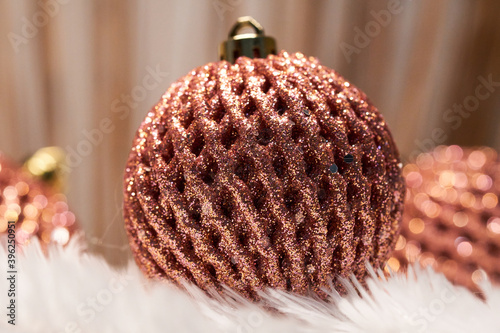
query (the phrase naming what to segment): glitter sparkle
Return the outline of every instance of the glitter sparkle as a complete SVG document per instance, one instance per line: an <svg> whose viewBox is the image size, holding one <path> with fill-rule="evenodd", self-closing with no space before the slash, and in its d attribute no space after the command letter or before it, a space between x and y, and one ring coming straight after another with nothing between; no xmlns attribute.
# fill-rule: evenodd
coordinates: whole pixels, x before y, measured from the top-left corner
<svg viewBox="0 0 500 333"><path fill-rule="evenodd" d="M221 61L197 68L171 86L137 131L126 168L124 213L131 246L138 264L147 276L180 282L188 279L204 289L226 285L249 298L257 298L256 292L266 286L305 294L311 289L321 295L320 289L329 287L331 280L340 288L337 278L354 274L362 280L366 275L365 260L377 268L382 266L395 243L405 192L397 149L381 115L364 94L334 71L321 65L315 58L283 52L265 59L238 58L234 65ZM333 163L339 168L335 174L329 171ZM353 156L353 162L343 160L348 153Z"/></svg>

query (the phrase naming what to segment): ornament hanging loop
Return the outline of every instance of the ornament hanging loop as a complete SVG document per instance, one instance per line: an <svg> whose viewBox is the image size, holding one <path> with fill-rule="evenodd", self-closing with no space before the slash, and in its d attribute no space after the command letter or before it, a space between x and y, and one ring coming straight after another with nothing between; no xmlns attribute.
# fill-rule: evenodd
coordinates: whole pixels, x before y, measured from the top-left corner
<svg viewBox="0 0 500 333"><path fill-rule="evenodd" d="M229 38L233 38L238 35L238 32L245 27L250 27L254 29L255 30L255 34L248 34L252 36L258 35L259 36L264 36L264 30L262 26L254 19L250 16L245 16L244 17L240 17L237 21L233 26L228 36ZM240 33L240 37L244 36Z"/></svg>
<svg viewBox="0 0 500 333"><path fill-rule="evenodd" d="M249 16L245 16L239 18L232 28L226 41L220 44L219 49L219 54L220 60L226 60L232 63L240 56L245 56L251 58L264 58L271 54L276 54L276 43L274 38L264 35L264 29L256 20ZM253 28L254 33L248 33L240 34L239 31L245 27Z"/></svg>

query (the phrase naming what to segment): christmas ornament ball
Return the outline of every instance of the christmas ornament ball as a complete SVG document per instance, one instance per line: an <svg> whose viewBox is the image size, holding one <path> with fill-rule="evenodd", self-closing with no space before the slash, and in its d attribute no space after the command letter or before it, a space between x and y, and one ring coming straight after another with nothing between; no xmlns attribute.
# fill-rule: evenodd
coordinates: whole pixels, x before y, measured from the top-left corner
<svg viewBox="0 0 500 333"><path fill-rule="evenodd" d="M407 164L403 170L407 186L406 200L400 236L396 245L396 249L388 261L388 265L393 271L406 270L409 264L418 263L444 273L447 278L455 284L465 286L474 291L478 291L478 284L488 277L491 282L500 284L500 208L498 201L500 194L500 161L497 151L487 147L467 148L452 146L440 146L429 152L420 154L414 163Z"/></svg>
<svg viewBox="0 0 500 333"><path fill-rule="evenodd" d="M362 92L333 70L322 65L314 58L283 52L264 58L239 57L234 64L223 60L197 68L173 84L147 115L136 134L126 167L124 184L126 229L136 261L147 276L168 279L176 282L191 281L206 290L226 285L249 298L256 298L258 290L269 287L305 294L310 290L318 292L338 277L346 277L353 273L360 279L366 276L365 262L381 268L395 241L401 215L405 190L397 148L381 115Z"/></svg>
<svg viewBox="0 0 500 333"><path fill-rule="evenodd" d="M54 187L48 185L37 179L25 169L9 161L4 155L0 152L0 233L13 237L19 246L29 243L32 237L37 237L44 249L46 245L55 243L63 245L67 243L77 228L75 221L75 216L69 209L64 195L56 191ZM43 161L32 161L31 167L46 165ZM51 159L50 155L38 153L37 158Z"/></svg>

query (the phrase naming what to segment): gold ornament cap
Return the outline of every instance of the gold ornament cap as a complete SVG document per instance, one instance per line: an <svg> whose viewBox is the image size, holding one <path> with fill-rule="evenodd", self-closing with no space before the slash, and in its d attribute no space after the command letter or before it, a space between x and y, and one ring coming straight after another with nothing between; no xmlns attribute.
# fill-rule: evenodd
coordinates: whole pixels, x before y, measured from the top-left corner
<svg viewBox="0 0 500 333"><path fill-rule="evenodd" d="M220 44L219 49L219 54L220 60L226 60L229 62L234 63L237 58L241 56L245 56L251 58L264 58L271 54L276 54L276 43L274 38L264 35L264 29L255 19L249 16L245 16L239 18L232 28L228 36L228 40ZM239 34L239 31L245 27L250 27L254 29L256 33L249 33Z"/></svg>
<svg viewBox="0 0 500 333"><path fill-rule="evenodd" d="M34 177L42 181L58 192L63 190L66 182L65 180L64 169L66 165L66 156L63 150L58 147L52 146L42 148L36 151L24 164L25 169Z"/></svg>

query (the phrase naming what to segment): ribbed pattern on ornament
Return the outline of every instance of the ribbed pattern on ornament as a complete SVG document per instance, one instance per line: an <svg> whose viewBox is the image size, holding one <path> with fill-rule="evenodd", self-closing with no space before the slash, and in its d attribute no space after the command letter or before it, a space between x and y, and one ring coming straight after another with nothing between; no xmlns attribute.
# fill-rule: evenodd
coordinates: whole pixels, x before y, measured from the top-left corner
<svg viewBox="0 0 500 333"><path fill-rule="evenodd" d="M362 92L344 80L338 73L319 64L316 59L283 52L265 59L239 58L234 65L224 62L211 63L196 69L172 85L160 101L149 113L137 132L127 166L125 178L125 212L126 227L137 262L148 276L196 282L203 289L218 288L224 284L248 297L256 297L256 291L266 286L302 293L330 286L330 279L354 273L361 279L366 275L365 260L379 268L384 261L394 242L401 213L404 190L397 150L383 118ZM347 154L353 155L353 162L343 161Z"/></svg>
<svg viewBox="0 0 500 333"><path fill-rule="evenodd" d="M473 290L479 290L477 285L487 276L495 283L500 283L500 206L497 199L500 194L500 165L497 152L490 148L464 149L458 146L440 146L433 151L419 155L415 163L406 165L403 171L405 176L408 189L401 232L395 251L388 263L393 270L405 270L409 263L417 262L425 266L430 266L446 275L448 279L457 284L463 285Z"/></svg>

